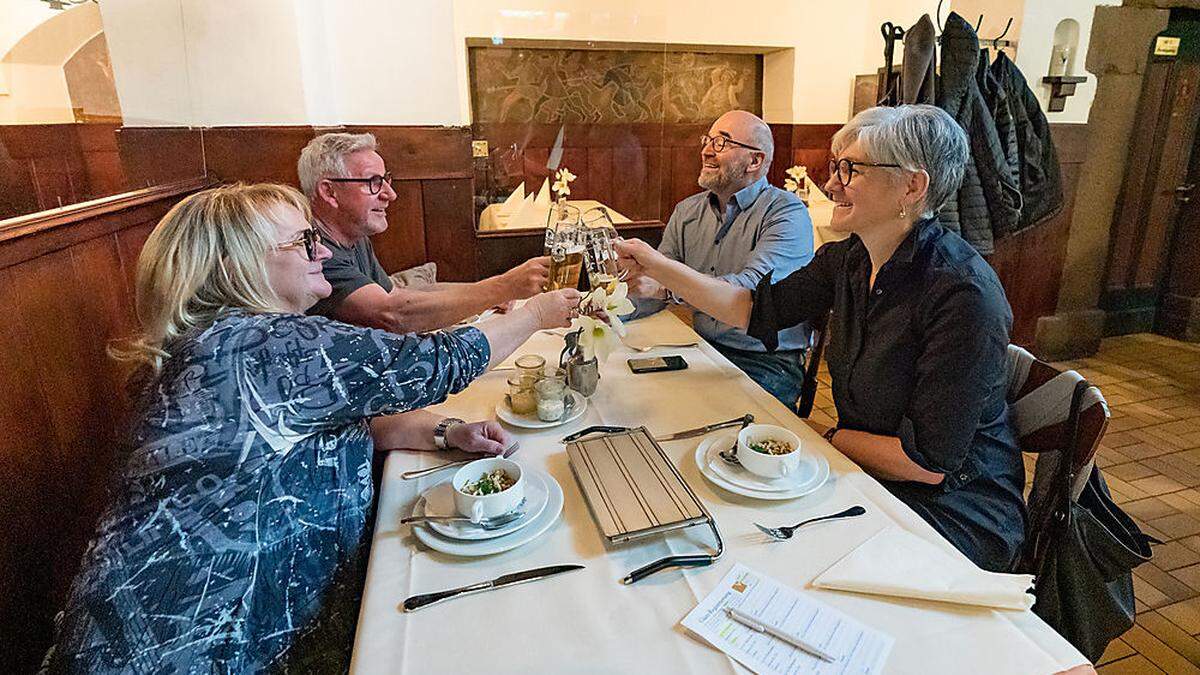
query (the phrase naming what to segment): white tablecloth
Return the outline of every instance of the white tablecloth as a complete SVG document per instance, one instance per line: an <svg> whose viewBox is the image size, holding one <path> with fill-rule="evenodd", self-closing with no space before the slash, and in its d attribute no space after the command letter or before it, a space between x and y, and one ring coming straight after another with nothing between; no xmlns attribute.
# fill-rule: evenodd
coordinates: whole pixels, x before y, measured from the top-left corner
<svg viewBox="0 0 1200 675"><path fill-rule="evenodd" d="M958 554L927 524L704 342L699 348L663 351L683 354L690 365L685 371L632 375L626 365L629 352L615 352L603 368L600 386L581 420L538 433L515 429L522 445L517 460L547 470L561 485L566 497L561 519L539 539L512 551L482 558L456 558L424 548L398 520L409 512L420 491L446 476L445 472L414 481L400 480L400 472L445 461L435 453L394 452L387 458L352 667L355 673L442 673L476 671L493 673L606 672L701 673L746 672L731 660L689 634L677 624L738 560L800 589L897 638L885 670L898 673L1048 673L1084 662L1085 658L1031 612L1000 611L818 590L807 586L822 571L884 527L894 523ZM627 572L666 554L707 551L712 538L706 527L617 547L606 547L570 470L560 437L590 424L644 425L658 435L735 417L748 412L762 422L783 425L799 434L806 450L824 453L832 467L831 480L816 493L793 501L767 502L732 495L704 480L692 458L700 438L664 443L664 447L715 518L727 545L724 557L708 568L663 571L629 587L618 582ZM528 568L565 563L582 563L587 569L549 579L457 599L407 615L399 606L410 595L455 587ZM505 372L491 372L434 410L471 420L494 417L494 405L505 392ZM694 341L698 336L669 312L630 323L629 345ZM811 516L835 512L857 503L867 507L867 516L803 529L790 542L769 542L751 523L790 524ZM537 352L556 362L563 339L539 333L516 354Z"/></svg>

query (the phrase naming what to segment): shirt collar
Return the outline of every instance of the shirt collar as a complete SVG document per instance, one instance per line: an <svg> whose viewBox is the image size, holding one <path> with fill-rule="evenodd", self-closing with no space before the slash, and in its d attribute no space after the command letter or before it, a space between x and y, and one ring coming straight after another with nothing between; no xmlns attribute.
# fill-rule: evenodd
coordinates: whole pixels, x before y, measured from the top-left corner
<svg viewBox="0 0 1200 675"><path fill-rule="evenodd" d="M730 201L737 204L739 210L745 211L757 198L768 185L766 176L762 176L751 184L733 194ZM709 196L710 203L716 203L717 199L716 195L710 191Z"/></svg>
<svg viewBox="0 0 1200 675"><path fill-rule="evenodd" d="M891 257L889 262L908 264L913 262L917 252L925 248L925 244L936 235L937 218L926 218L915 222L912 229L897 248Z"/></svg>

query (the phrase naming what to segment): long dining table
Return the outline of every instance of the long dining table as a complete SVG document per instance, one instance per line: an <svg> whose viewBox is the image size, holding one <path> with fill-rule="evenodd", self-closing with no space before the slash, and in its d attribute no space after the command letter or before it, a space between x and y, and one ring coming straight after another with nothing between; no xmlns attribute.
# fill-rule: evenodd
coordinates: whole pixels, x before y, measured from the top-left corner
<svg viewBox="0 0 1200 675"><path fill-rule="evenodd" d="M600 383L580 418L552 429L510 428L521 444L513 458L525 466L547 472L563 489L562 516L539 537L513 550L481 557L456 557L427 548L400 519L410 514L422 491L448 478L450 470L407 481L399 474L447 461L441 453L392 451L385 462L351 668L354 673L561 673L746 673L742 666L680 626L680 622L737 562L762 572L896 639L883 671L891 673L1052 673L1086 662L1086 658L1031 611L1001 610L816 589L809 582L883 528L898 526L957 556L962 556L926 522L711 347L677 317L666 311L629 323L625 344L634 346L698 342L695 348L654 349L649 355L681 354L689 364L686 370L633 375L625 360L636 355L629 347L616 351L602 366ZM714 485L702 475L694 457L701 437L662 443L663 448L716 521L725 542L725 554L709 567L667 570L628 586L619 581L634 569L666 555L711 551L711 531L701 526L614 546L605 543L569 465L562 436L590 425L645 426L656 436L744 415L795 431L804 451L823 454L831 466L829 481L811 494L784 502L741 497ZM406 597L487 580L507 573L556 564L581 564L585 569L534 582L458 598L407 614L401 607ZM431 410L468 420L493 419L507 388L507 370L493 370ZM855 504L866 506L867 515L803 529L787 542L772 541L756 530L753 522L780 525L838 511ZM560 334L537 333L508 360L533 352L556 364L564 342Z"/></svg>

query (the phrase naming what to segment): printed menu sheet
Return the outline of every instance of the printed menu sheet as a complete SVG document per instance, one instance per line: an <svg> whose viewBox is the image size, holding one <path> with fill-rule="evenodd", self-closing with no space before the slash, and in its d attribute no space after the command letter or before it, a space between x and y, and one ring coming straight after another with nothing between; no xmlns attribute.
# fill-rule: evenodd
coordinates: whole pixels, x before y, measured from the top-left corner
<svg viewBox="0 0 1200 675"><path fill-rule="evenodd" d="M806 673L852 673L871 674L880 673L894 643L893 637L867 626L839 611L738 563L706 598L682 620L683 625L746 667L760 675ZM726 607L736 607L742 612L800 637L834 657L834 662L827 662L767 633L758 632L730 618L726 611Z"/></svg>

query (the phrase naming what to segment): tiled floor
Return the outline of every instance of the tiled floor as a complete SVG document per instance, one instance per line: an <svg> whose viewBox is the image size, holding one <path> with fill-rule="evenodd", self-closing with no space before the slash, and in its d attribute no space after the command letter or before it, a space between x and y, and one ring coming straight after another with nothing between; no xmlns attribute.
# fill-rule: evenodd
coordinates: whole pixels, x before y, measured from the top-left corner
<svg viewBox="0 0 1200 675"><path fill-rule="evenodd" d="M1167 542L1154 548L1154 559L1133 572L1138 613L1135 626L1111 644L1098 665L1100 674L1200 673L1200 345L1179 342L1155 335L1143 334L1106 339L1097 356L1055 365L1075 369L1101 388L1112 409L1112 420L1097 457L1113 496L1146 532ZM823 372L812 419L823 424L833 424L835 414L828 386L828 374Z"/></svg>

